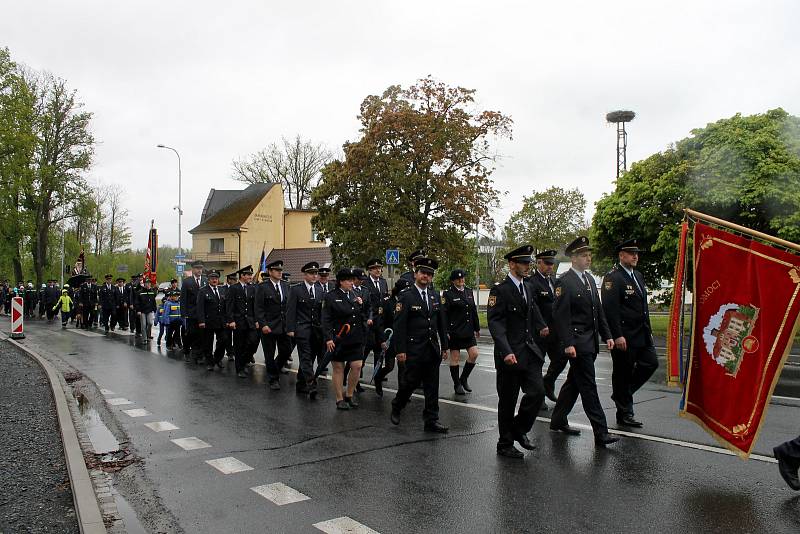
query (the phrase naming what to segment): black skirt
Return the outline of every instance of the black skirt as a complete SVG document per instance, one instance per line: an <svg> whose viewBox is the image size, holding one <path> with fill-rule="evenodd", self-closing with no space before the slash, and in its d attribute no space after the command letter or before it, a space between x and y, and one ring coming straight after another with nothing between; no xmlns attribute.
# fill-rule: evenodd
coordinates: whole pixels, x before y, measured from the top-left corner
<svg viewBox="0 0 800 534"><path fill-rule="evenodd" d="M469 337L451 337L448 343L449 349L454 350L459 350L468 349L477 345L477 341L473 333L473 335Z"/></svg>
<svg viewBox="0 0 800 534"><path fill-rule="evenodd" d="M362 345L358 344L352 345L345 345L338 347L338 351L332 359L332 361L341 362L348 362L360 360L364 359Z"/></svg>

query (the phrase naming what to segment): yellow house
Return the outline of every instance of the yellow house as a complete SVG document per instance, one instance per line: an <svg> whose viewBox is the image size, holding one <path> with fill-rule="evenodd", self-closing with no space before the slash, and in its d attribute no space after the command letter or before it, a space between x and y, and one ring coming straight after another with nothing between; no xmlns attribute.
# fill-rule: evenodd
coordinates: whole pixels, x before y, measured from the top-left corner
<svg viewBox="0 0 800 534"><path fill-rule="evenodd" d="M284 250L307 251L321 263L330 263L330 252L324 241L320 241L311 224L312 217L316 214L315 210L285 208L283 191L280 184L272 183L252 184L243 190L211 190L202 212L200 224L189 231L192 236L192 250L188 261L199 259L205 263L206 269L216 269L226 274L250 264L258 271L258 263L263 249L268 255Z"/></svg>

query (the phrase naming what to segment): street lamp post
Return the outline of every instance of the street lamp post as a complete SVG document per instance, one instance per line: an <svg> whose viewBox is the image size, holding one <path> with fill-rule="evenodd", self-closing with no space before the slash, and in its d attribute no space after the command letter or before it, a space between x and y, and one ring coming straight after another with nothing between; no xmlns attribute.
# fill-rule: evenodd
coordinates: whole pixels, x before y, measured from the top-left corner
<svg viewBox="0 0 800 534"><path fill-rule="evenodd" d="M177 150L171 147L162 144L158 144L157 148L167 149L173 151L176 155L178 159L178 204L176 208L178 211L178 255L182 255L181 236L181 219L182 215L181 198L181 160L180 155Z"/></svg>

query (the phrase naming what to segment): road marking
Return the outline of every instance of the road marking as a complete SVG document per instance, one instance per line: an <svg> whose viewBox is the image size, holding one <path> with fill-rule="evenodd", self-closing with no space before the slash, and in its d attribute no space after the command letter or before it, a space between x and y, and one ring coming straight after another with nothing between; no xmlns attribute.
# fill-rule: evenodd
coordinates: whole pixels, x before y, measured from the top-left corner
<svg viewBox="0 0 800 534"><path fill-rule="evenodd" d="M187 451L195 450L205 448L209 448L212 446L196 437L189 437L185 438L172 439L171 441L180 447Z"/></svg>
<svg viewBox="0 0 800 534"><path fill-rule="evenodd" d="M314 524L313 526L319 530L328 534L379 534L378 532L346 516Z"/></svg>
<svg viewBox="0 0 800 534"><path fill-rule="evenodd" d="M168 431L175 430L179 429L179 427L169 422L165 421L161 421L159 422L155 422L145 423L145 426L156 432Z"/></svg>
<svg viewBox="0 0 800 534"><path fill-rule="evenodd" d="M206 463L218 470L223 474L231 474L246 471L253 470L253 468L233 457L226 457L212 460L206 460Z"/></svg>
<svg viewBox="0 0 800 534"><path fill-rule="evenodd" d="M783 396L773 395L772 394L772 398L776 399L787 400L800 400L800 397Z"/></svg>
<svg viewBox="0 0 800 534"><path fill-rule="evenodd" d="M70 329L67 331L70 331L74 333L88 337L104 337L104 334L88 331L84 331L80 329Z"/></svg>
<svg viewBox="0 0 800 534"><path fill-rule="evenodd" d="M129 416L134 418L152 415L150 412L145 409L130 409L128 410L123 410L123 414L124 413Z"/></svg>
<svg viewBox="0 0 800 534"><path fill-rule="evenodd" d="M298 502L309 500L309 497L282 483L274 483L250 488L251 490L277 505L281 506Z"/></svg>
<svg viewBox="0 0 800 534"><path fill-rule="evenodd" d="M105 396L112 395L116 394L112 391L107 389L100 389L100 393Z"/></svg>
<svg viewBox="0 0 800 534"><path fill-rule="evenodd" d="M125 398L115 398L107 399L106 402L110 405L114 406L127 405L133 404L133 402Z"/></svg>

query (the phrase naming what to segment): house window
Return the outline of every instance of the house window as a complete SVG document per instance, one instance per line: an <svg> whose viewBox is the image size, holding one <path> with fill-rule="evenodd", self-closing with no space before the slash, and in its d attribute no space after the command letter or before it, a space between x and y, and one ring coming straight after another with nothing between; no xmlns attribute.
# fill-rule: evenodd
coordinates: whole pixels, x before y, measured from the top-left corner
<svg viewBox="0 0 800 534"><path fill-rule="evenodd" d="M216 239L210 239L210 254L219 254L224 253L224 238L218 238Z"/></svg>
<svg viewBox="0 0 800 534"><path fill-rule="evenodd" d="M312 242L316 242L321 241L318 230L312 227L311 234L311 240Z"/></svg>

